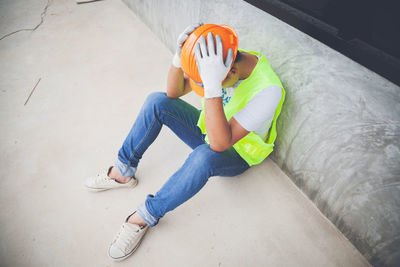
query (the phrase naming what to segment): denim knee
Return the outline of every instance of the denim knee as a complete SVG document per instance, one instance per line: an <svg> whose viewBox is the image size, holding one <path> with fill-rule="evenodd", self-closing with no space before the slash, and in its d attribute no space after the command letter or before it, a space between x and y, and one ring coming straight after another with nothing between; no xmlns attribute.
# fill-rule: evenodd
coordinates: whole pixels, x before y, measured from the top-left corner
<svg viewBox="0 0 400 267"><path fill-rule="evenodd" d="M158 107L162 105L166 100L170 100L170 98L168 98L165 92L151 92L147 97L144 103L144 105L146 108L151 107Z"/></svg>
<svg viewBox="0 0 400 267"><path fill-rule="evenodd" d="M223 152L217 152L211 149L209 144L204 144L197 147L190 155L188 159L190 161L190 165L200 173L207 177L218 176L233 176L237 175L236 170L238 169L242 169L244 170L250 167L245 160L243 160L233 147L230 148Z"/></svg>
<svg viewBox="0 0 400 267"><path fill-rule="evenodd" d="M202 144L193 150L191 154L189 155L188 159L190 162L193 169L199 169L198 171L205 173L208 176L212 176L213 172L212 171L213 168L216 163L215 161L215 157L214 157L217 152L213 151L210 147L209 144Z"/></svg>

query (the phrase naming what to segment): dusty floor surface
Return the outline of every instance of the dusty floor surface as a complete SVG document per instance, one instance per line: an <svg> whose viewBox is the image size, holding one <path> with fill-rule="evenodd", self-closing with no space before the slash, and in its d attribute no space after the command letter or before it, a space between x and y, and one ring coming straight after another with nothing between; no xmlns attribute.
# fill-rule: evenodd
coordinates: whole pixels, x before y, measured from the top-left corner
<svg viewBox="0 0 400 267"><path fill-rule="evenodd" d="M130 128L146 96L152 91L163 91L172 55L141 21L119 0L108 0L77 6L73 0L52 0L48 4L46 0L28 1L2 0L0 4L0 38L19 29L37 29L17 32L0 40L0 165L0 266L300 266L367 266L366 261L352 246L274 164L270 159L235 178L214 177L198 195L163 218L158 225L150 230L137 252L124 262L114 264L107 256L108 247L124 219L150 193L155 193L172 173L183 163L190 150L166 128L144 156L137 173L139 184L136 188L97 193L87 192L83 186L85 178L106 168L114 162L118 150ZM201 99L192 94L184 98L198 107ZM26 104L32 89L40 78L39 83Z"/></svg>

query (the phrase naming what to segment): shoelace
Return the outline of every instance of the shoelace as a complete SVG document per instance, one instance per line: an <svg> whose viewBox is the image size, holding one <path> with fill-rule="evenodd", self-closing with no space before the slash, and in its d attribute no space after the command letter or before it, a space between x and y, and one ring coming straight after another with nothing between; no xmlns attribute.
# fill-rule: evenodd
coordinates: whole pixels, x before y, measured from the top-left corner
<svg viewBox="0 0 400 267"><path fill-rule="evenodd" d="M115 239L115 243L120 249L126 253L130 252L128 250L132 242L140 231L139 229L137 230L135 230L127 229L126 225L123 225L120 230Z"/></svg>
<svg viewBox="0 0 400 267"><path fill-rule="evenodd" d="M105 175L97 175L96 180L96 182L108 183L112 183L113 181L113 179L109 178Z"/></svg>

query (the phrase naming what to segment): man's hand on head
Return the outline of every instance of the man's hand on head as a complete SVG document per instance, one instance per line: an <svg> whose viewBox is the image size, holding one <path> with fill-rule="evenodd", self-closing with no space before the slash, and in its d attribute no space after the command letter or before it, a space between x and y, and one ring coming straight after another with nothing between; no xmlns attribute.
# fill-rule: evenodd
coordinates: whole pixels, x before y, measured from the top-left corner
<svg viewBox="0 0 400 267"><path fill-rule="evenodd" d="M202 80L204 87L204 98L211 98L222 97L222 82L227 75L230 69L231 64L233 60L233 53L232 49L228 49L226 60L224 64L223 57L223 46L221 38L219 35L216 35L214 45L214 38L211 32L207 36L207 44L204 36L201 36L195 47L195 55L196 61L200 76Z"/></svg>
<svg viewBox="0 0 400 267"><path fill-rule="evenodd" d="M197 23L190 25L178 36L177 43L177 49L172 62L173 66L177 68L181 68L180 58L181 58L182 47L184 43L188 37L194 30L204 24L202 23Z"/></svg>

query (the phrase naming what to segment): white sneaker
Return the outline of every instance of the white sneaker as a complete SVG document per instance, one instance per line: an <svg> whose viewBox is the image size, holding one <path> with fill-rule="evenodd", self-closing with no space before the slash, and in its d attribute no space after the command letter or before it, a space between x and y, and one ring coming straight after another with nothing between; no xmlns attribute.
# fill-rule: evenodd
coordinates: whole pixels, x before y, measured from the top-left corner
<svg viewBox="0 0 400 267"><path fill-rule="evenodd" d="M109 257L115 261L119 261L123 260L131 255L139 246L143 238L149 227L147 226L140 226L135 224L127 223L129 216L123 225L113 241L110 246L108 252Z"/></svg>
<svg viewBox="0 0 400 267"><path fill-rule="evenodd" d="M137 185L138 181L135 177L132 177L129 182L124 183L120 183L113 179L109 177L108 176L108 172L109 173L112 167L111 166L107 172L105 171L101 173L96 176L88 178L85 183L85 186L88 190L97 192L100 191L109 190L107 189L121 188L134 187Z"/></svg>

